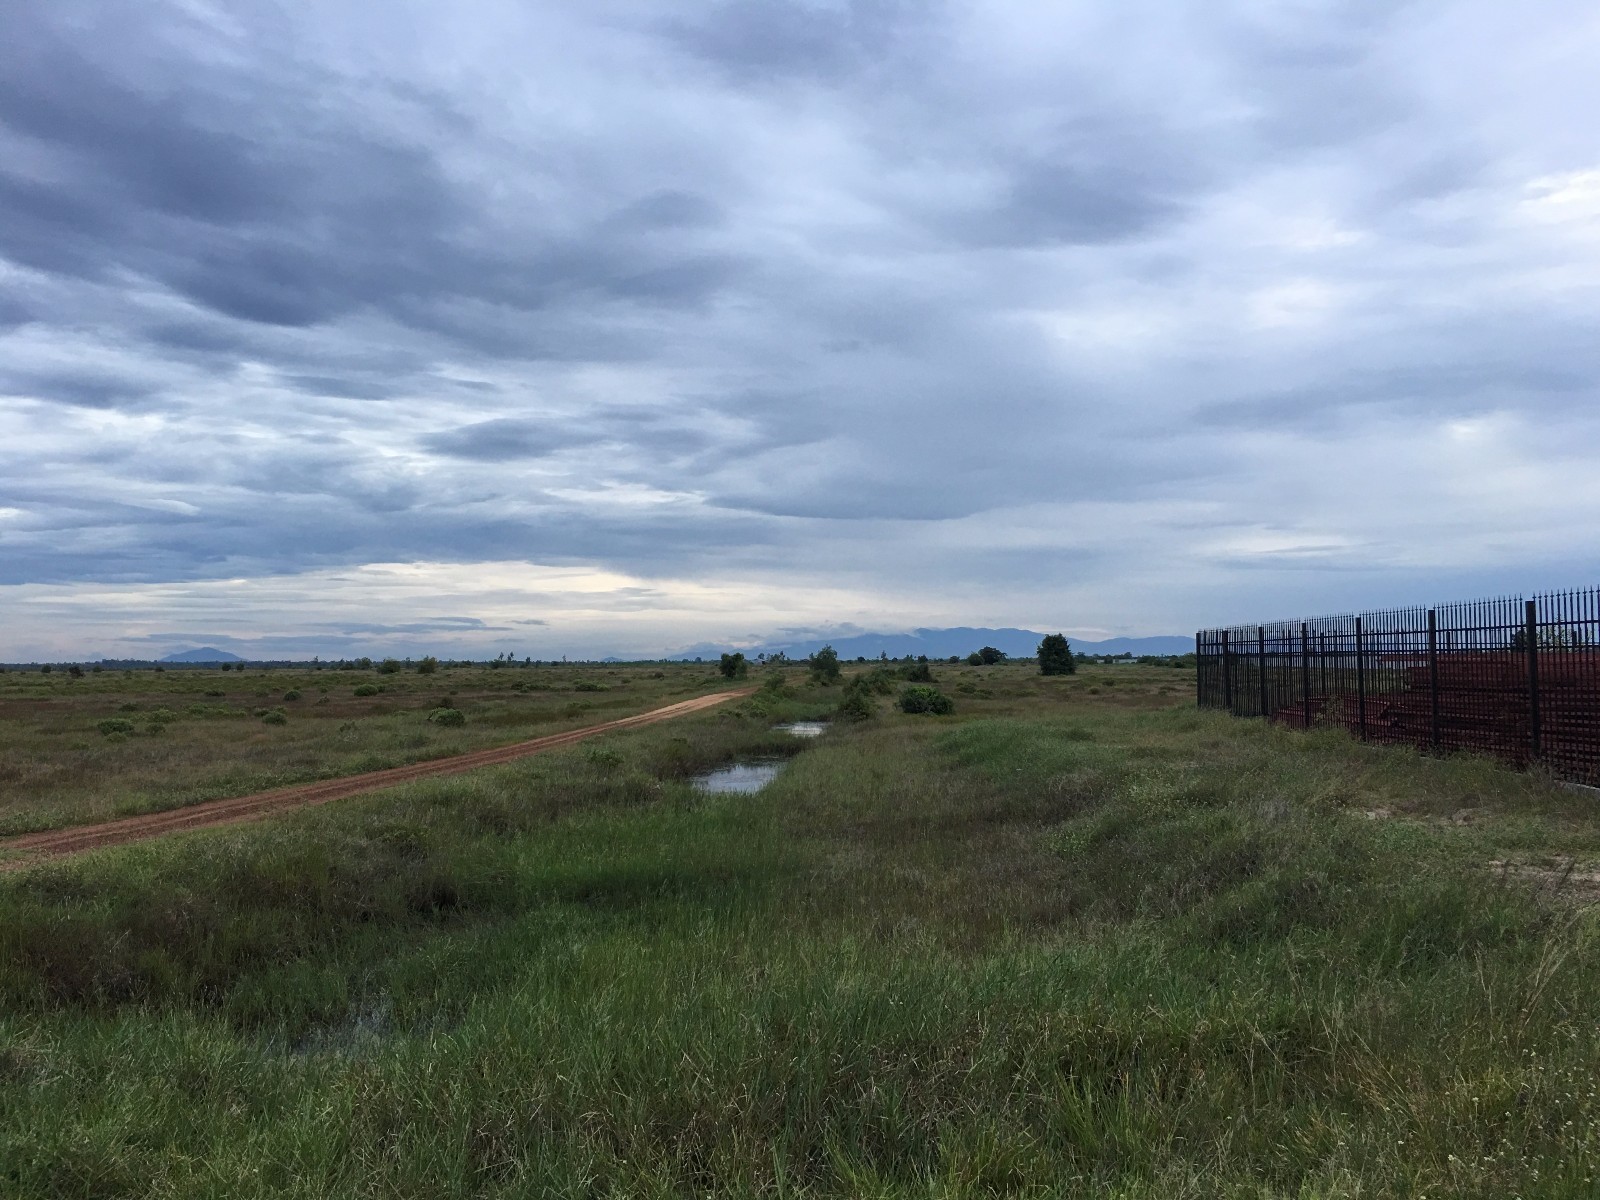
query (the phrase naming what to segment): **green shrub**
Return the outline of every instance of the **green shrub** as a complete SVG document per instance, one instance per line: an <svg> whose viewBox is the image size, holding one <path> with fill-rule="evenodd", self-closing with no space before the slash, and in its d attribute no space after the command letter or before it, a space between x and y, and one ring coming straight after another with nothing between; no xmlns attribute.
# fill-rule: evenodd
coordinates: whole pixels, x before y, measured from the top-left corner
<svg viewBox="0 0 1600 1200"><path fill-rule="evenodd" d="M447 727L455 727L464 725L466 716L457 708L441 707L432 710L426 719L431 723Z"/></svg>
<svg viewBox="0 0 1600 1200"><path fill-rule="evenodd" d="M605 686L593 681L586 680L577 682L574 686L574 691L590 693L603 692L608 690Z"/></svg>
<svg viewBox="0 0 1600 1200"><path fill-rule="evenodd" d="M297 689L291 689L285 692L282 698L286 702L293 702L302 699L302 693Z"/></svg>
<svg viewBox="0 0 1600 1200"><path fill-rule="evenodd" d="M434 656L426 656L417 663L416 668L417 673L426 675L430 675L437 672L439 665L438 659Z"/></svg>
<svg viewBox="0 0 1600 1200"><path fill-rule="evenodd" d="M287 714L281 709L275 708L266 712L261 719L264 724L273 725L283 725L287 724Z"/></svg>
<svg viewBox="0 0 1600 1200"><path fill-rule="evenodd" d="M394 674L400 672L402 668L402 664L397 660L391 657L385 657L378 665L377 669L380 674Z"/></svg>
<svg viewBox="0 0 1600 1200"><path fill-rule="evenodd" d="M135 726L133 722L122 718L108 718L98 722L97 729L102 735L108 737L114 734L126 735L135 732Z"/></svg>
<svg viewBox="0 0 1600 1200"><path fill-rule="evenodd" d="M369 697L379 694L379 689L376 685L370 684L363 684L357 686L352 693L357 697Z"/></svg>
<svg viewBox="0 0 1600 1200"><path fill-rule="evenodd" d="M744 678L748 672L748 661L742 652L720 654L719 670L722 676L729 679Z"/></svg>
<svg viewBox="0 0 1600 1200"><path fill-rule="evenodd" d="M919 661L909 664L901 669L901 678L908 682L933 684L936 680L926 659L920 659Z"/></svg>
<svg viewBox="0 0 1600 1200"><path fill-rule="evenodd" d="M899 699L899 706L903 712L911 714L949 715L954 709L953 700L933 686L922 684L912 684L903 690Z"/></svg>

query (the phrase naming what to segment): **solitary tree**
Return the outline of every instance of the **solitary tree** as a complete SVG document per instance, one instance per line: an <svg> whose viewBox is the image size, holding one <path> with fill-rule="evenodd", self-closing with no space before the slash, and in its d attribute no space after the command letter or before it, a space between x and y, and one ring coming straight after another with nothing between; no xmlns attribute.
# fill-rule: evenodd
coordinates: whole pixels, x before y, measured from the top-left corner
<svg viewBox="0 0 1600 1200"><path fill-rule="evenodd" d="M1075 673L1075 661L1068 641L1063 635L1059 634L1046 635L1038 646L1037 653L1041 674L1046 675L1063 675Z"/></svg>
<svg viewBox="0 0 1600 1200"><path fill-rule="evenodd" d="M836 683L840 676L840 667L837 653L831 645L827 645L808 657L808 667L813 678L817 683L828 684Z"/></svg>
<svg viewBox="0 0 1600 1200"><path fill-rule="evenodd" d="M971 665L994 665L1005 661L1008 656L1003 652L991 646L986 646L969 655L967 661Z"/></svg>
<svg viewBox="0 0 1600 1200"><path fill-rule="evenodd" d="M731 679L742 678L747 674L748 664L744 654L740 652L728 653L721 653L719 669L723 677Z"/></svg>

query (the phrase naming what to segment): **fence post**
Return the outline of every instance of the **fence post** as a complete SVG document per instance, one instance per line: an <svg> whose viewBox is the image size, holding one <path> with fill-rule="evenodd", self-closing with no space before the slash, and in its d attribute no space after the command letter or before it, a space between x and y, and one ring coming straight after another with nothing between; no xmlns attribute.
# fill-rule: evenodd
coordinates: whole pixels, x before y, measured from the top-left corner
<svg viewBox="0 0 1600 1200"><path fill-rule="evenodd" d="M1222 665L1222 678L1224 705L1228 712L1233 716L1233 698L1230 653L1230 637L1228 629L1224 629L1221 633Z"/></svg>
<svg viewBox="0 0 1600 1200"><path fill-rule="evenodd" d="M1539 686L1537 620L1536 601L1529 599L1525 605L1525 638L1527 658L1531 747L1532 757L1540 757L1542 736Z"/></svg>
<svg viewBox="0 0 1600 1200"><path fill-rule="evenodd" d="M1264 627L1258 625L1258 651L1257 658L1259 681L1259 694L1261 713L1264 719L1270 719L1266 662Z"/></svg>
<svg viewBox="0 0 1600 1200"><path fill-rule="evenodd" d="M1362 616L1357 615L1355 619L1355 639L1359 735L1364 742L1367 738L1365 654Z"/></svg>
<svg viewBox="0 0 1600 1200"><path fill-rule="evenodd" d="M1430 701L1430 744L1436 751L1440 743L1440 711L1438 646L1436 610L1429 609L1427 619L1427 636Z"/></svg>
<svg viewBox="0 0 1600 1200"><path fill-rule="evenodd" d="M1312 722L1312 707L1310 687L1309 648L1308 625L1302 621L1300 628L1301 656L1301 680L1303 727L1309 729Z"/></svg>

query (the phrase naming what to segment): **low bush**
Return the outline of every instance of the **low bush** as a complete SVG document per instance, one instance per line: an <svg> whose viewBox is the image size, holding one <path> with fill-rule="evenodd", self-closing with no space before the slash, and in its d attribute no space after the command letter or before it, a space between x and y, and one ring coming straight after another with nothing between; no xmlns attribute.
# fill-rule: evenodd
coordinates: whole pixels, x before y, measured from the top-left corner
<svg viewBox="0 0 1600 1200"><path fill-rule="evenodd" d="M353 692L354 696L362 698L378 695L380 689L376 685L370 684L357 685Z"/></svg>
<svg viewBox="0 0 1600 1200"><path fill-rule="evenodd" d="M922 684L914 684L905 688L900 695L899 704L901 711L910 714L947 715L954 711L953 701L935 687Z"/></svg>
<svg viewBox="0 0 1600 1200"><path fill-rule="evenodd" d="M461 726L465 724L465 716L459 709L448 707L440 707L432 710L426 719L431 723L447 727Z"/></svg>
<svg viewBox="0 0 1600 1200"><path fill-rule="evenodd" d="M126 735L135 732L135 726L132 721L121 718L108 718L98 722L97 729L102 735L108 737L114 734Z"/></svg>
<svg viewBox="0 0 1600 1200"><path fill-rule="evenodd" d="M280 708L274 708L264 713L261 719L264 724L273 725L283 725L287 724L287 714Z"/></svg>
<svg viewBox="0 0 1600 1200"><path fill-rule="evenodd" d="M847 689L835 710L835 717L842 720L857 722L872 719L877 713L877 706L870 692L864 688L852 687Z"/></svg>
<svg viewBox="0 0 1600 1200"><path fill-rule="evenodd" d="M285 692L282 698L285 702L293 702L302 699L302 693L295 688Z"/></svg>

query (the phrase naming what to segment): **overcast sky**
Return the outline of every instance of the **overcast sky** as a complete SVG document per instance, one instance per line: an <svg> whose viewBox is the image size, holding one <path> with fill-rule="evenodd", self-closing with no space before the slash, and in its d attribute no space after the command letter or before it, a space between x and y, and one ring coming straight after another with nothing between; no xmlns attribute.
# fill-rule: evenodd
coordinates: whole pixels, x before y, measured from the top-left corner
<svg viewBox="0 0 1600 1200"><path fill-rule="evenodd" d="M210 643L250 656L404 651L623 654L837 626L1018 625L1096 638L1600 581L1600 9L1587 2L1295 3L822 1L256 4L145 0L11 0L0 20L0 659L150 654Z"/></svg>

